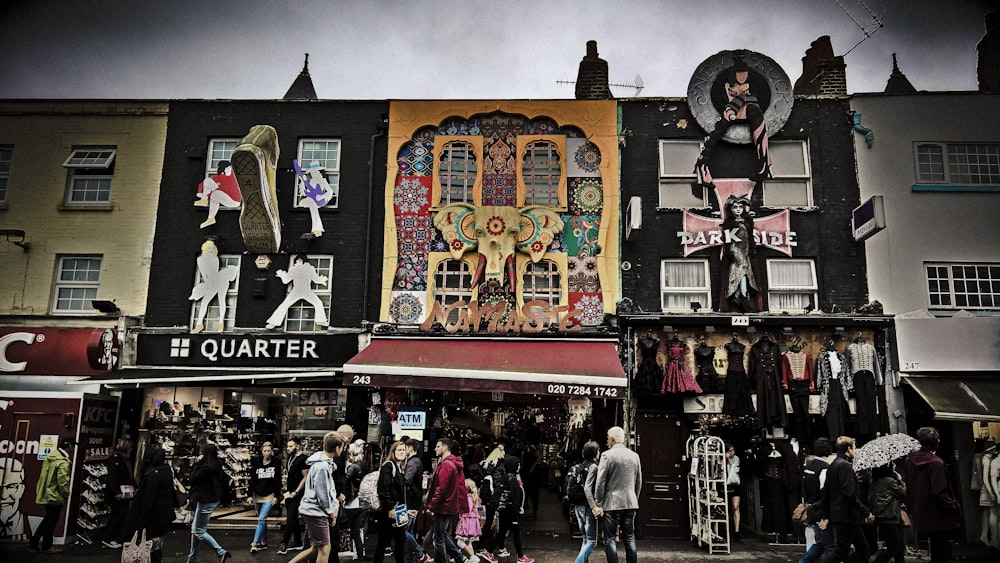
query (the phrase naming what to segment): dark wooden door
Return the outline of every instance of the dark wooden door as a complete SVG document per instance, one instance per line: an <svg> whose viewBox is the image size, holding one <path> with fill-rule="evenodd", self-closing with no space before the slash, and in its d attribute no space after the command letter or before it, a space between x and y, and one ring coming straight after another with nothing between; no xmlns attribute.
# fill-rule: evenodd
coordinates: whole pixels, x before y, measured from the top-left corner
<svg viewBox="0 0 1000 563"><path fill-rule="evenodd" d="M639 501L640 505L637 518L637 534L642 537L657 537L686 538L690 535L689 525L686 474L684 456L684 447L687 436L687 428L678 415L670 413L637 413L636 418L637 441L635 450L640 456L643 478L642 490Z"/></svg>

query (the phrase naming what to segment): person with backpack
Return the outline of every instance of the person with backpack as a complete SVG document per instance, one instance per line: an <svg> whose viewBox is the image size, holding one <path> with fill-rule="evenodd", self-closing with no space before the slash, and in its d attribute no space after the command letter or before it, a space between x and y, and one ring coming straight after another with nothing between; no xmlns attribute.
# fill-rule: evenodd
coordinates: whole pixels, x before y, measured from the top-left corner
<svg viewBox="0 0 1000 563"><path fill-rule="evenodd" d="M503 461L505 454L505 447L500 443L493 450L479 465L483 468L483 478L476 484L479 486L481 503L485 507L485 520L482 530L479 555L482 556L492 545L494 534L494 527L500 498L497 489L504 478L505 472Z"/></svg>
<svg viewBox="0 0 1000 563"><path fill-rule="evenodd" d="M110 514L103 532L102 546L109 548L118 549L122 547L121 538L131 502L135 492L135 481L133 477L132 465L129 459L132 448L131 440L123 438L118 440L114 449L107 461L107 472L105 492Z"/></svg>
<svg viewBox="0 0 1000 563"><path fill-rule="evenodd" d="M222 492L223 480L228 478L223 471L221 462L218 455L218 447L214 444L205 443L202 447L202 452L193 465L190 476L189 501L196 503L196 507L191 529L191 543L187 563L196 563L198 548L202 540L206 542L215 550L220 563L225 563L233 556L221 546L207 530L209 520L214 509L219 505Z"/></svg>
<svg viewBox="0 0 1000 563"><path fill-rule="evenodd" d="M396 563L405 563L406 545L406 526L397 526L396 505L406 505L404 474L404 467L407 449L405 442L397 441L388 449L386 458L380 467L377 487L379 508L372 513L377 523L378 537L373 557L375 563L383 563L387 546L393 539L393 555ZM415 514L408 514L408 519L413 518Z"/></svg>
<svg viewBox="0 0 1000 563"><path fill-rule="evenodd" d="M150 557L150 563L161 563L163 559L162 548L164 536L169 533L178 505L173 483L174 479L172 469L166 462L166 452L162 447L156 446L147 451L145 458L145 469L135 496L132 512L135 520L128 529L141 533L144 529L147 540L152 542Z"/></svg>
<svg viewBox="0 0 1000 563"><path fill-rule="evenodd" d="M359 492L362 479L367 472L367 465L364 460L366 444L364 440L358 439L349 446L348 465L346 472L346 485L344 510L346 515L345 522L350 528L355 561L365 561L364 551L363 519L365 511L360 505Z"/></svg>
<svg viewBox="0 0 1000 563"><path fill-rule="evenodd" d="M586 563L590 554L597 542L597 530L596 519L592 511L594 501L593 494L593 485L596 478L600 447L596 441L591 440L585 443L582 450L582 461L572 466L567 477L567 498L575 514L582 537L581 549L574 563Z"/></svg>
<svg viewBox="0 0 1000 563"><path fill-rule="evenodd" d="M519 521L524 512L525 492L519 475L520 467L520 461L518 457L506 456L503 463L506 470L506 475L499 489L500 498L499 505L499 529L489 549L481 555L491 563L497 563L498 559L494 554L502 547L508 532L510 532L518 558L516 563L533 563L534 559L524 555L521 537Z"/></svg>

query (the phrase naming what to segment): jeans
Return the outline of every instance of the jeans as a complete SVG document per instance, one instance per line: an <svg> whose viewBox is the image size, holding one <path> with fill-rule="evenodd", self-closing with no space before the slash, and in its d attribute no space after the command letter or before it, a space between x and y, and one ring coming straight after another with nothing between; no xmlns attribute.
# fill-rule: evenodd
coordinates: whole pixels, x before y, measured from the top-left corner
<svg viewBox="0 0 1000 563"><path fill-rule="evenodd" d="M834 542L836 547L832 553L825 553L820 562L827 563L833 561L841 562L848 560L851 545L853 544L855 549L855 560L861 562L868 562L870 558L869 546L866 539L863 526L860 524L841 524L832 524L834 535Z"/></svg>
<svg viewBox="0 0 1000 563"><path fill-rule="evenodd" d="M605 551L608 562L618 561L617 545L614 539L616 530L620 530L620 536L626 550L626 563L637 563L637 548L635 526L636 509L615 510L604 511L603 522L605 533Z"/></svg>
<svg viewBox="0 0 1000 563"><path fill-rule="evenodd" d="M267 544L267 524L266 519L274 503L266 502L261 503L254 503L254 507L258 517L258 521L253 541L254 543Z"/></svg>
<svg viewBox="0 0 1000 563"><path fill-rule="evenodd" d="M197 560L197 552L199 545L202 540L206 541L215 551L218 556L222 556L226 552L208 532L207 528L210 517L215 508L218 506L219 502L213 502L209 503L197 503L194 518L192 522L192 528L191 545L187 563L195 563Z"/></svg>
<svg viewBox="0 0 1000 563"><path fill-rule="evenodd" d="M298 509L299 505L299 501L298 497L291 497L285 500L285 505L286 525L282 540L282 543L289 544L290 540L295 539L293 545L297 546L303 544L302 531L300 526Z"/></svg>
<svg viewBox="0 0 1000 563"><path fill-rule="evenodd" d="M432 531L435 550L434 551L434 559L435 563L447 563L449 558L454 558L457 563L465 563L466 557L459 549L452 539L452 528L454 515L440 514L434 514L432 522Z"/></svg>
<svg viewBox="0 0 1000 563"><path fill-rule="evenodd" d="M583 537L581 549L574 563L587 563L589 556L596 544L597 529L596 524L596 519L588 505L574 505L577 521Z"/></svg>
<svg viewBox="0 0 1000 563"><path fill-rule="evenodd" d="M407 561L423 558L424 552L419 543L417 542L413 533L413 529L416 522L416 518L410 518L406 527L406 545Z"/></svg>
<svg viewBox="0 0 1000 563"><path fill-rule="evenodd" d="M346 508L346 520L350 527L352 540L354 551L358 561L364 561L364 537L363 522L364 510L360 508Z"/></svg>
<svg viewBox="0 0 1000 563"><path fill-rule="evenodd" d="M813 563L824 556L831 556L835 547L835 537L832 525L829 525L826 530L819 529L818 525L813 525L815 542L807 550L805 554L799 563Z"/></svg>
<svg viewBox="0 0 1000 563"><path fill-rule="evenodd" d="M888 523L878 525L878 535L885 543L885 550L878 554L872 563L885 563L892 560L896 563L905 563L905 554L904 531L901 524Z"/></svg>
<svg viewBox="0 0 1000 563"><path fill-rule="evenodd" d="M508 507L500 510L498 514L499 520L498 533L494 536L492 546L489 551L494 552L503 546L509 531L512 538L515 550L519 558L524 555L519 522L520 513L516 507Z"/></svg>

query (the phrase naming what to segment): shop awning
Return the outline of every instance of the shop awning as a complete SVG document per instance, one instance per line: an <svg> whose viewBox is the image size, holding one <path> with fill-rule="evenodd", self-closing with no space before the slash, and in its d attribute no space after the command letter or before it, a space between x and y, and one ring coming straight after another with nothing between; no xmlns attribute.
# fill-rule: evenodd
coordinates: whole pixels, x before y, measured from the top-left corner
<svg viewBox="0 0 1000 563"><path fill-rule="evenodd" d="M934 411L934 418L939 420L972 422L977 421L1000 422L1000 380L987 376L976 377L968 376L926 376L904 375L904 379L927 403Z"/></svg>
<svg viewBox="0 0 1000 563"><path fill-rule="evenodd" d="M426 389L582 396L624 399L627 380L618 355L615 340L523 340L420 338L386 338L373 340L368 347L343 365L345 385L380 387L400 387Z"/></svg>
<svg viewBox="0 0 1000 563"><path fill-rule="evenodd" d="M248 370L244 369L216 370L201 370L186 368L128 368L70 382L68 384L91 384L98 383L110 386L135 386L160 384L187 385L197 384L206 385L222 381L232 382L243 381L249 384L266 381L276 383L286 382L293 383L304 381L313 381L332 378L336 375L338 370L329 369L321 370Z"/></svg>

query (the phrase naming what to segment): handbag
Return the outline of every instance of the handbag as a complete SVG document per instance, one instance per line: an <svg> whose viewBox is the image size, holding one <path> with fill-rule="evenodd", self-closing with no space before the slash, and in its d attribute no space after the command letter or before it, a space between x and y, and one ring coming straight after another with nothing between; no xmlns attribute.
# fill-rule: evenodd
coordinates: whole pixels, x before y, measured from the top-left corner
<svg viewBox="0 0 1000 563"><path fill-rule="evenodd" d="M900 508L900 516L901 522L904 527L911 527L911 520L907 510L904 508Z"/></svg>
<svg viewBox="0 0 1000 563"><path fill-rule="evenodd" d="M392 523L393 527L400 528L405 527L409 524L410 518L406 504L397 504L394 508L394 518Z"/></svg>
<svg viewBox="0 0 1000 563"><path fill-rule="evenodd" d="M792 520L797 523L806 524L808 521L808 511L806 506L804 502L800 502L795 508L792 513Z"/></svg>
<svg viewBox="0 0 1000 563"><path fill-rule="evenodd" d="M125 543L122 548L121 563L150 563L150 556L152 549L153 541L146 538L146 531L144 528L140 538L138 530L135 532L131 540Z"/></svg>

